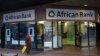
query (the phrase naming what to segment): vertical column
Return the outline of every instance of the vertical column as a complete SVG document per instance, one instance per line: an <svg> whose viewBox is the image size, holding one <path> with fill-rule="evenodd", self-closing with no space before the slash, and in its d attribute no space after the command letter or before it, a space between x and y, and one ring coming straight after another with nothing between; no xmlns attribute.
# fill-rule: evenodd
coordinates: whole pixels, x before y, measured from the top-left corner
<svg viewBox="0 0 100 56"><path fill-rule="evenodd" d="M96 24L96 46L99 47L99 44L100 40L99 42L100 38L99 39L100 36L99 32L100 30L100 25L97 21Z"/></svg>
<svg viewBox="0 0 100 56"><path fill-rule="evenodd" d="M20 48L20 23L18 23L18 45Z"/></svg>
<svg viewBox="0 0 100 56"><path fill-rule="evenodd" d="M81 46L81 31L80 27L81 29L80 22L76 21L78 22L75 22L75 46L79 46L77 47Z"/></svg>
<svg viewBox="0 0 100 56"><path fill-rule="evenodd" d="M88 35L88 46L90 46L89 34L89 20L88 22L88 33L87 31Z"/></svg>
<svg viewBox="0 0 100 56"><path fill-rule="evenodd" d="M34 37L35 48L37 48L37 43L38 45L37 40L37 21L35 21L34 33L35 36Z"/></svg>
<svg viewBox="0 0 100 56"><path fill-rule="evenodd" d="M81 41L82 37L81 28L81 21L79 21L79 46L81 46Z"/></svg>
<svg viewBox="0 0 100 56"><path fill-rule="evenodd" d="M76 21L74 25L75 29L75 46L77 46L77 23Z"/></svg>
<svg viewBox="0 0 100 56"><path fill-rule="evenodd" d="M2 24L1 31L1 48L5 48L5 24Z"/></svg>

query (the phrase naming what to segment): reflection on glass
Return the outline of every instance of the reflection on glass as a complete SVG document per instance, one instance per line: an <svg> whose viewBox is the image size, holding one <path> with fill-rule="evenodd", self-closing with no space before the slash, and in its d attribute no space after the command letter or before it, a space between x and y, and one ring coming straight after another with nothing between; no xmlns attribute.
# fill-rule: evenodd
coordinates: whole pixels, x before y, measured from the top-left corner
<svg viewBox="0 0 100 56"><path fill-rule="evenodd" d="M81 24L81 34L82 44L80 45L84 46L88 46L88 22L87 21L85 22L81 22L80 26Z"/></svg>
<svg viewBox="0 0 100 56"><path fill-rule="evenodd" d="M47 21L44 23L44 46L45 48L49 48L52 49L52 27L51 26L52 24L51 23L53 22Z"/></svg>
<svg viewBox="0 0 100 56"><path fill-rule="evenodd" d="M82 46L95 46L96 44L96 27L95 23L91 22L89 22L85 21L87 22L81 22L81 30L82 42ZM89 43L88 44L88 42L89 42Z"/></svg>
<svg viewBox="0 0 100 56"><path fill-rule="evenodd" d="M19 27L20 31L19 34L20 32L20 45L25 45L25 37L26 35L25 34L27 31L28 30L27 25L26 23L20 23Z"/></svg>
<svg viewBox="0 0 100 56"><path fill-rule="evenodd" d="M8 24L9 23L5 24L5 29L6 35L5 33L6 37L6 43L7 47L10 46L10 47L14 48L13 45L19 45L18 44L18 28L17 24L10 24L12 23ZM11 45L12 45L13 46L11 46ZM16 46L16 47L17 47L18 46Z"/></svg>
<svg viewBox="0 0 100 56"><path fill-rule="evenodd" d="M6 37L7 40L6 39L7 46L9 46L15 48L13 46L17 47L19 45L25 45L25 38L26 34L25 36L26 32L28 32L28 28L30 27L34 28L34 24L33 23L35 22L31 23L26 23L28 22L24 23L22 22L20 23L14 23L6 24L5 27L6 35L5 33ZM34 32L33 34L34 30L35 29L30 29L30 33L33 35L29 36L33 39L31 40L34 40ZM32 43L32 47L35 47L33 41ZM9 36L9 42L8 40L7 42L8 38Z"/></svg>
<svg viewBox="0 0 100 56"><path fill-rule="evenodd" d="M89 22L89 38L90 46L96 46L96 27L95 23L91 22Z"/></svg>
<svg viewBox="0 0 100 56"><path fill-rule="evenodd" d="M58 40L58 35L57 32L58 34L57 28L58 30L57 21L53 21L53 48L58 48L58 43L57 45L58 41L57 38Z"/></svg>
<svg viewBox="0 0 100 56"><path fill-rule="evenodd" d="M18 45L18 38L19 40L18 35L18 28L17 24L11 24L11 29L10 27L11 31L11 35L12 35L11 39L12 45Z"/></svg>
<svg viewBox="0 0 100 56"><path fill-rule="evenodd" d="M58 27L57 32L57 39L58 37L57 42L58 42L57 45L58 43L58 48L61 48L62 47L62 43L61 39L62 41L61 30L61 21L58 21L58 25L57 29Z"/></svg>

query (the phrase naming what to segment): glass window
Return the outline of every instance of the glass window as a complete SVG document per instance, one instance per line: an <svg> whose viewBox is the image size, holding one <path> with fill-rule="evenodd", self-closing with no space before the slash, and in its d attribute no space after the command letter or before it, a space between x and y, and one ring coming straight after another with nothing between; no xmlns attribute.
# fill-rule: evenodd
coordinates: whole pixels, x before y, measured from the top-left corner
<svg viewBox="0 0 100 56"><path fill-rule="evenodd" d="M28 30L27 25L26 23L20 23L19 26L19 30L20 36L19 34L20 38L20 45L25 45L25 36L27 35L25 35Z"/></svg>
<svg viewBox="0 0 100 56"><path fill-rule="evenodd" d="M62 45L61 42L62 44L61 39L62 41L61 36L61 21L53 21L53 28L52 26L53 32L53 48L58 48L62 47Z"/></svg>
<svg viewBox="0 0 100 56"><path fill-rule="evenodd" d="M34 39L34 34L35 36L34 31L35 33L34 28L35 23L33 22L22 22L20 23L9 23L5 24L5 30L6 34L5 32L6 39L6 43L7 47L14 48L18 47L20 45L25 45L25 42L26 32L29 32L30 34L30 35L32 42L32 48L36 47L35 46L35 42L33 41ZM27 29L30 28L29 30Z"/></svg>
<svg viewBox="0 0 100 56"><path fill-rule="evenodd" d="M58 25L57 21L53 21L53 28L52 26L53 32L53 48L58 48L58 34L57 36L58 33L57 28L58 30Z"/></svg>
<svg viewBox="0 0 100 56"><path fill-rule="evenodd" d="M57 32L57 36L58 40L57 38L58 43L56 44L58 44L58 48L61 48L62 46L62 41L61 30L61 21L56 22L59 23L56 25L58 25L57 29L58 28L57 30L58 34Z"/></svg>
<svg viewBox="0 0 100 56"><path fill-rule="evenodd" d="M81 40L82 38L81 42L81 46L88 46L88 22L86 20L85 22L81 22L80 24L81 28Z"/></svg>
<svg viewBox="0 0 100 56"><path fill-rule="evenodd" d="M86 21L85 22L81 22L81 35L82 39L81 37L82 41L82 46L96 46L96 26L94 22L90 22Z"/></svg>
<svg viewBox="0 0 100 56"><path fill-rule="evenodd" d="M96 46L96 26L94 22L89 22L89 45L92 46Z"/></svg>
<svg viewBox="0 0 100 56"><path fill-rule="evenodd" d="M12 45L18 45L19 44L18 41L19 43L18 31L18 24L16 23L17 24L12 24L11 33L12 37L11 35Z"/></svg>
<svg viewBox="0 0 100 56"><path fill-rule="evenodd" d="M7 46L6 47L14 48L18 46L18 26L17 25L19 24L15 23L10 23L8 24L9 23L5 24L5 29L6 35L5 33L6 40L6 44Z"/></svg>
<svg viewBox="0 0 100 56"><path fill-rule="evenodd" d="M44 24L44 48L47 48L52 49L52 45L53 47L52 42L52 30L53 32L52 27L52 22L50 21L45 21Z"/></svg>
<svg viewBox="0 0 100 56"><path fill-rule="evenodd" d="M25 31L26 29L25 33L28 32L31 39L32 45L31 47L34 48L36 48L36 42L38 42L34 39L36 39L35 34L35 22L28 22L24 23L26 28ZM25 34L25 36L24 39L26 36Z"/></svg>

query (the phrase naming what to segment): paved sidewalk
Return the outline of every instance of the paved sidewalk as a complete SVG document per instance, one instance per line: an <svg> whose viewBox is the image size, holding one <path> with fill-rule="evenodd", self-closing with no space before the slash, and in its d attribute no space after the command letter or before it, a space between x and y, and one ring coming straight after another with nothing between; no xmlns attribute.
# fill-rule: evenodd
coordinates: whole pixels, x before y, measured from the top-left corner
<svg viewBox="0 0 100 56"><path fill-rule="evenodd" d="M21 50L15 49L4 49L0 48L0 56L2 52L3 53L12 53L15 54L13 53L18 54L18 56L100 56L99 52L100 54L100 51L98 49L93 47L89 48L84 48L86 47L82 48L79 48L70 46L70 47L67 46L62 49L49 51L33 51L31 50L30 54L23 54L22 55Z"/></svg>

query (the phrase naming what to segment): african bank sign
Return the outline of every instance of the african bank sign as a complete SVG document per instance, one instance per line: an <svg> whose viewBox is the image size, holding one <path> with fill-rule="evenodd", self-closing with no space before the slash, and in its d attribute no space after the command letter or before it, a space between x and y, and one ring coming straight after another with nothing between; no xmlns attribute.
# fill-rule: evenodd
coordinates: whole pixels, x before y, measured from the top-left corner
<svg viewBox="0 0 100 56"><path fill-rule="evenodd" d="M3 14L3 22L17 22L22 21L35 20L35 11L33 10L29 10L25 11L15 12Z"/></svg>
<svg viewBox="0 0 100 56"><path fill-rule="evenodd" d="M95 11L93 10L82 10L68 9L57 9L47 8L46 11L46 19L61 19L74 20L95 20Z"/></svg>

